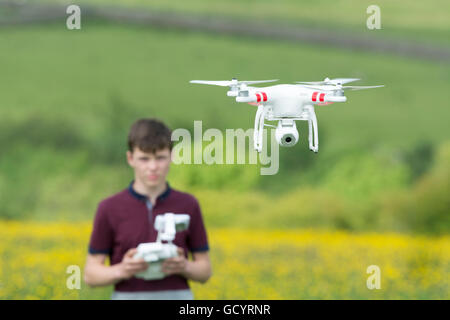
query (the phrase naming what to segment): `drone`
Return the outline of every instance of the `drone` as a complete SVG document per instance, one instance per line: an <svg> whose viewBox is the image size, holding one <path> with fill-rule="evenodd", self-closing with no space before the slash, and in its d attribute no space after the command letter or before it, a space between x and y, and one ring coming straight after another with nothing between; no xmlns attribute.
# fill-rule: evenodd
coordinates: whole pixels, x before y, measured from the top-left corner
<svg viewBox="0 0 450 320"><path fill-rule="evenodd" d="M262 152L263 134L264 126L276 128L275 137L279 145L286 147L292 147L298 142L299 136L295 120L302 120L308 121L309 134L308 138L310 151L318 153L318 134L317 119L315 114L314 105L328 105L337 102L346 102L348 98L344 94L344 90L358 90L384 87L384 85L370 86L346 86L345 84L359 80L355 78L339 78L331 79L327 77L323 81L305 82L294 82L297 84L281 84L264 87L252 87L251 84L265 83L278 81L279 79L250 81L239 81L235 78L223 81L191 80L190 83L230 87L227 96L236 98L236 102L247 103L257 106L254 128L254 149L258 152ZM278 122L277 126L265 124L265 120Z"/></svg>

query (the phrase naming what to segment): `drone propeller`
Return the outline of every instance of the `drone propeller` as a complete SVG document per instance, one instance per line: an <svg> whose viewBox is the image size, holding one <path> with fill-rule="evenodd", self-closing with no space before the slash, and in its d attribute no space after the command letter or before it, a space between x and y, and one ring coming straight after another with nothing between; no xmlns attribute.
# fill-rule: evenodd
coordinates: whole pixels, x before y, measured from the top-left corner
<svg viewBox="0 0 450 320"><path fill-rule="evenodd" d="M310 82L295 82L300 84L319 85L341 85L347 83L356 81L361 79L353 78L338 78L332 79L326 78L322 81Z"/></svg>
<svg viewBox="0 0 450 320"><path fill-rule="evenodd" d="M311 85L305 85L304 87L317 90L334 91L338 91L348 89L353 91L356 90L370 89L373 88L384 87L384 85L370 86L350 86L334 85L336 86L330 85L324 85L320 86L320 85L315 86Z"/></svg>
<svg viewBox="0 0 450 320"><path fill-rule="evenodd" d="M190 83L204 84L211 85L223 86L227 86L231 89L227 92L227 96L233 97L242 96L248 96L248 89L247 85L252 84L272 82L278 81L278 79L268 80L246 81L238 81L235 77L230 81L219 81L197 80L191 80Z"/></svg>
<svg viewBox="0 0 450 320"><path fill-rule="evenodd" d="M342 86L343 89L357 90L361 90L375 88L384 87L384 85L379 85L375 86Z"/></svg>
<svg viewBox="0 0 450 320"><path fill-rule="evenodd" d="M278 79L268 80L247 81L239 81L235 78L230 81L226 80L222 81L218 81L198 80L191 80L190 83L203 84L221 86L230 86L230 87L244 84L248 85L249 84L253 84L262 83L273 82L278 81Z"/></svg>

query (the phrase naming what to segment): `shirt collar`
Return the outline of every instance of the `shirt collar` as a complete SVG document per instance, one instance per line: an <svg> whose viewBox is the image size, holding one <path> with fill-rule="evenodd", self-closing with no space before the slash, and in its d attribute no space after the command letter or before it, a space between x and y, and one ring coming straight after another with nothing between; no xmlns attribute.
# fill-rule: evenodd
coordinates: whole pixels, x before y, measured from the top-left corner
<svg viewBox="0 0 450 320"><path fill-rule="evenodd" d="M131 195L137 199L141 201L147 201L148 199L149 198L145 195L143 195L135 191L133 187L134 180L133 179L129 185L128 190ZM166 182L166 186L167 186L165 191L157 197L157 201L166 199L169 195L171 191L171 188L168 182Z"/></svg>

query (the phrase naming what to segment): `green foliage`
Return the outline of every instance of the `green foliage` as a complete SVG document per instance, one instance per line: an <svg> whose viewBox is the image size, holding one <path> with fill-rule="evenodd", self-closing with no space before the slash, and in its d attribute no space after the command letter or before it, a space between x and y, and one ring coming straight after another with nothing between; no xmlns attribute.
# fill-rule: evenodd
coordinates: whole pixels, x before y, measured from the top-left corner
<svg viewBox="0 0 450 320"><path fill-rule="evenodd" d="M408 184L410 170L406 163L387 158L382 152L378 152L378 156L371 154L360 154L348 155L330 167L315 188L300 187L285 193L274 194L249 191L243 194L231 190L218 193L211 191L200 191L196 193L201 200L208 221L211 225L223 227L236 226L263 228L316 228L376 231L388 230L415 233L445 234L450 232L450 222L448 212L450 212L450 201L448 200L450 175L448 163L450 159L450 143L444 143L437 150L433 166L419 179L411 185ZM313 168L317 170L324 168Z"/></svg>
<svg viewBox="0 0 450 320"><path fill-rule="evenodd" d="M21 144L27 144L36 148L47 147L58 149L62 151L70 151L79 150L85 142L79 131L75 126L73 122L61 117L56 117L49 114L39 113L37 111L19 119L7 119L3 118L0 123L0 148L3 154L7 154L14 147Z"/></svg>
<svg viewBox="0 0 450 320"><path fill-rule="evenodd" d="M125 156L125 151L128 149L127 142L129 128L134 121L140 117L134 106L129 102L125 102L120 95L115 93L110 96L110 102L107 108L98 113L99 118L102 119L101 124L95 139L90 139L89 144L91 160L97 163L110 165L112 164L117 165L124 162ZM119 149L123 152L118 152Z"/></svg>
<svg viewBox="0 0 450 320"><path fill-rule="evenodd" d="M209 165L203 164L201 165L172 165L171 171L169 178L182 188L187 190L191 188L201 188L217 190L221 190L248 191L257 186L257 182L259 181L259 167L255 165Z"/></svg>
<svg viewBox="0 0 450 320"><path fill-rule="evenodd" d="M448 142L440 146L437 152L434 166L424 175L409 189L399 192L391 194L385 194L381 201L379 217L380 228L414 232L441 234L445 234L450 232L450 169L449 165L450 161L450 143Z"/></svg>
<svg viewBox="0 0 450 320"><path fill-rule="evenodd" d="M370 153L356 153L344 156L334 163L330 165L330 169L324 178L322 186L336 193L350 198L354 200L365 199L369 199L383 191L399 189L406 186L409 180L409 168L404 164L387 154L383 154L380 152L374 152Z"/></svg>
<svg viewBox="0 0 450 320"><path fill-rule="evenodd" d="M432 165L434 153L435 153L434 146L429 142L421 142L416 145L413 149L405 154L404 157L411 170L411 179L414 181L423 175L430 167Z"/></svg>
<svg viewBox="0 0 450 320"><path fill-rule="evenodd" d="M1 216L10 219L18 219L30 217L42 199L43 192L47 184L52 180L59 179L65 182L54 192L53 196L57 198L67 190L67 185L70 185L72 179L78 176L78 174L87 170L86 156L81 153L70 153L63 150L58 151L52 148L41 146L37 148L33 145L25 143L18 143L10 147L7 156L0 157L0 203L2 203Z"/></svg>

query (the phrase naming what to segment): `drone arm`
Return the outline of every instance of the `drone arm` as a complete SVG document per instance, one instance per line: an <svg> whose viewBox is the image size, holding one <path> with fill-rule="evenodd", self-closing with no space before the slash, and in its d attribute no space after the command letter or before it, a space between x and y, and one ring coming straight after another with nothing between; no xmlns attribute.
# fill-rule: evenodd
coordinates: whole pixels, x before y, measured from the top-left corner
<svg viewBox="0 0 450 320"><path fill-rule="evenodd" d="M346 102L347 100L348 99L344 96L337 96L329 95L325 95L324 100L326 102Z"/></svg>
<svg viewBox="0 0 450 320"><path fill-rule="evenodd" d="M313 104L317 104L327 102L346 102L347 100L346 96L340 95L335 95L328 93L318 91L314 91L311 95L311 101Z"/></svg>
<svg viewBox="0 0 450 320"><path fill-rule="evenodd" d="M236 102L247 103L251 103L253 102L258 103L262 101L261 96L258 94L250 92L248 95L243 95L243 94L236 96Z"/></svg>
<svg viewBox="0 0 450 320"><path fill-rule="evenodd" d="M236 102L253 103L263 103L268 102L269 98L268 94L264 91L257 91L258 88L252 87L253 88L248 87L244 90L240 90L238 95L236 97Z"/></svg>
<svg viewBox="0 0 450 320"><path fill-rule="evenodd" d="M236 98L236 102L248 103L251 102L257 102L256 96L254 95L250 95L248 96L237 96Z"/></svg>

